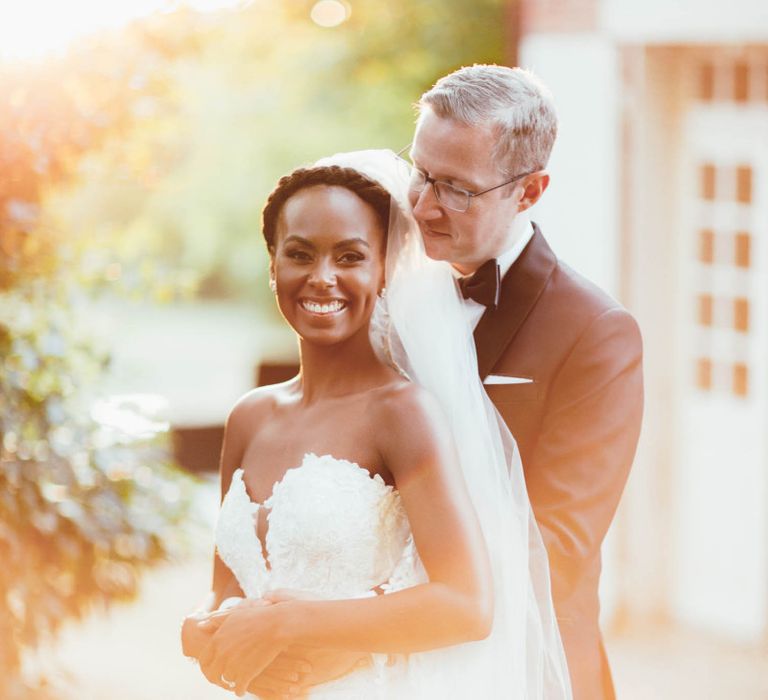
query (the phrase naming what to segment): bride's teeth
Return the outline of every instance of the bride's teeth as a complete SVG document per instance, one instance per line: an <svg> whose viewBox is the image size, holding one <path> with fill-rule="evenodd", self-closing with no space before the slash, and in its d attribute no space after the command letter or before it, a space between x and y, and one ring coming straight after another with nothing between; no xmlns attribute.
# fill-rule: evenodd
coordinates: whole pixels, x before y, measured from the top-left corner
<svg viewBox="0 0 768 700"><path fill-rule="evenodd" d="M301 303L307 310L313 313L317 313L324 314L339 311L344 307L344 303L338 300L325 304L316 303L311 301L306 300Z"/></svg>

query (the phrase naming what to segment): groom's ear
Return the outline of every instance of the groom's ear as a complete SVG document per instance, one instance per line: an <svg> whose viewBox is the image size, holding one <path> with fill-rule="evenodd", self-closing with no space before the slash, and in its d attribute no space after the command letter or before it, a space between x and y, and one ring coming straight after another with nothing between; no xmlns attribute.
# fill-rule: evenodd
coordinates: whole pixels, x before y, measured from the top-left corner
<svg viewBox="0 0 768 700"><path fill-rule="evenodd" d="M525 179L523 193L518 205L518 212L524 211L534 205L541 197L549 185L550 177L546 171L542 170L532 174Z"/></svg>

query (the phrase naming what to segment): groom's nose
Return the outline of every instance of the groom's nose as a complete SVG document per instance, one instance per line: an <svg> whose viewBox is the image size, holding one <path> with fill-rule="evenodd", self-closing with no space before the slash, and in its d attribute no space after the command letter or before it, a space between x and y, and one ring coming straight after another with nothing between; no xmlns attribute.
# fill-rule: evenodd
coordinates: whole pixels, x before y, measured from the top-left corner
<svg viewBox="0 0 768 700"><path fill-rule="evenodd" d="M411 191L411 200L413 215L418 220L430 220L438 218L442 215L442 208L436 197L434 190L434 186L431 182L427 182L423 190L418 193Z"/></svg>

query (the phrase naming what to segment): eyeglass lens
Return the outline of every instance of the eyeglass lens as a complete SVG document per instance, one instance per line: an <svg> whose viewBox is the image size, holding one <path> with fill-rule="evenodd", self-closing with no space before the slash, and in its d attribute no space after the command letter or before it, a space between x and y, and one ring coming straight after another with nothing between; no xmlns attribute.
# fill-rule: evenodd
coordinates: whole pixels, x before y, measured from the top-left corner
<svg viewBox="0 0 768 700"><path fill-rule="evenodd" d="M458 211L466 211L469 204L469 198L466 192L458 190L447 183L436 181L432 181L434 192L438 201L445 206ZM428 181L426 175L415 168L412 168L411 185L413 190L420 193L425 189Z"/></svg>

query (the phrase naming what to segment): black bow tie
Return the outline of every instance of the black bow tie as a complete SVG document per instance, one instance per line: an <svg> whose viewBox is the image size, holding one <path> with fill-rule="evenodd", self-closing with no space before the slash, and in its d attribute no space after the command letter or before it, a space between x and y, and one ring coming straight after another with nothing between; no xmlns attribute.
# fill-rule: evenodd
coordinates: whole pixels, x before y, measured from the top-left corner
<svg viewBox="0 0 768 700"><path fill-rule="evenodd" d="M464 299L470 298L484 306L496 309L499 301L500 285L500 268L495 258L487 261L482 265L471 275L459 279L460 288Z"/></svg>

